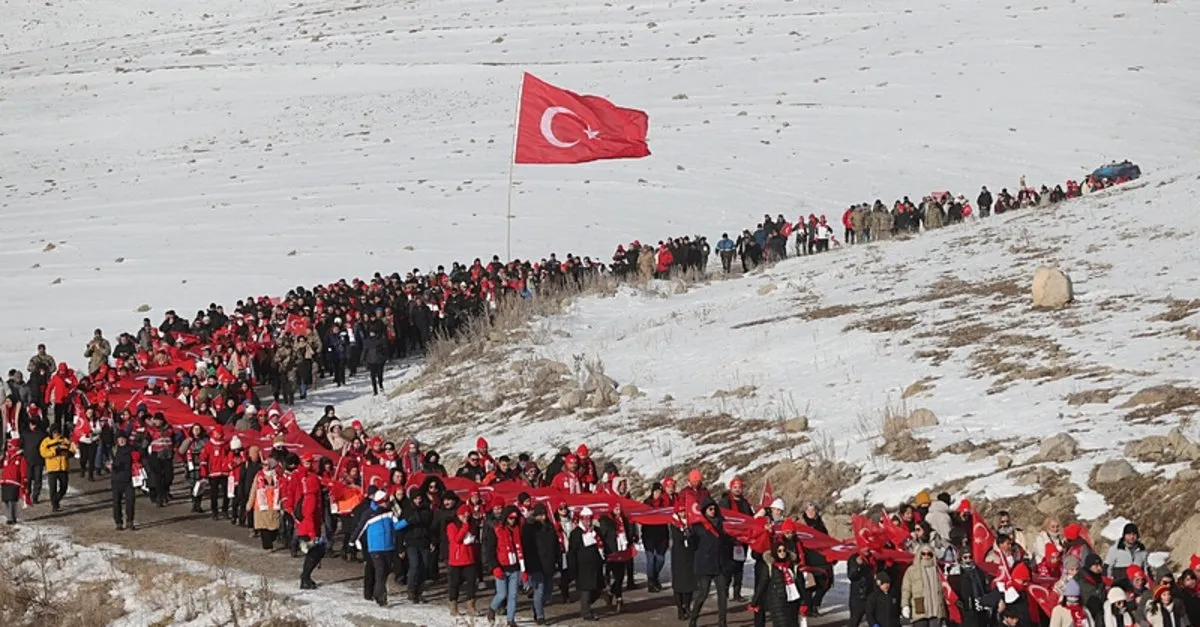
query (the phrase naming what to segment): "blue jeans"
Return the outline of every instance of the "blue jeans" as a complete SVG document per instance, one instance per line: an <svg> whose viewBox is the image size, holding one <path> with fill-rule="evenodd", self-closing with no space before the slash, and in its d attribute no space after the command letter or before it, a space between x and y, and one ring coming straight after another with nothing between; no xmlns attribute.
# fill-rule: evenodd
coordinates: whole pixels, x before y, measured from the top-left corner
<svg viewBox="0 0 1200 627"><path fill-rule="evenodd" d="M520 585L520 570L505 572L504 577L495 580L496 593L489 607L494 611L498 611L503 604L507 601L506 615L509 623L515 622L515 618L517 602L517 597Z"/></svg>
<svg viewBox="0 0 1200 627"><path fill-rule="evenodd" d="M535 618L544 618L545 596L548 583L548 576L544 573L530 573L529 585L533 590L533 605Z"/></svg>
<svg viewBox="0 0 1200 627"><path fill-rule="evenodd" d="M407 575L408 579L407 587L409 595L418 595L421 591L428 567L427 563L428 549L416 547L407 547L406 551L408 567Z"/></svg>
<svg viewBox="0 0 1200 627"><path fill-rule="evenodd" d="M655 584L660 584L660 580L661 572L665 565L666 553L655 550L650 550L645 552L647 575L647 579Z"/></svg>

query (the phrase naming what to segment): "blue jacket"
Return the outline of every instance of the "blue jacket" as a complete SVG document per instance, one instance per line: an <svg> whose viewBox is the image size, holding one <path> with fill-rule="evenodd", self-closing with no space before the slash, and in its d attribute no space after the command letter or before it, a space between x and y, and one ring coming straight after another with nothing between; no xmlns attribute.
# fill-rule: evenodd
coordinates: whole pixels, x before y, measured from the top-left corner
<svg viewBox="0 0 1200 627"><path fill-rule="evenodd" d="M721 251L732 251L735 249L735 245L734 241L728 238L723 238L718 242L716 246L716 250Z"/></svg>
<svg viewBox="0 0 1200 627"><path fill-rule="evenodd" d="M407 520L396 517L390 509L383 507L372 501L364 513L355 536L355 543L359 544L365 541L365 545L361 548L368 553L391 552L395 549L394 538L394 532L401 531L408 526Z"/></svg>

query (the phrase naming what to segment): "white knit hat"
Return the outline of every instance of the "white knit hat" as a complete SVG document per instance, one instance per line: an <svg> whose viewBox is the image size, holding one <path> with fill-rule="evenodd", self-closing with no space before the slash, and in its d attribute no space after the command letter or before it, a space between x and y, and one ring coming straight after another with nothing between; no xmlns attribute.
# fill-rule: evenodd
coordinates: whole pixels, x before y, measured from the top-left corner
<svg viewBox="0 0 1200 627"><path fill-rule="evenodd" d="M771 503L770 508L773 509L784 510L786 509L784 501L780 498L777 498Z"/></svg>
<svg viewBox="0 0 1200 627"><path fill-rule="evenodd" d="M589 507L584 507L579 513L580 518L589 518L593 517L593 512Z"/></svg>

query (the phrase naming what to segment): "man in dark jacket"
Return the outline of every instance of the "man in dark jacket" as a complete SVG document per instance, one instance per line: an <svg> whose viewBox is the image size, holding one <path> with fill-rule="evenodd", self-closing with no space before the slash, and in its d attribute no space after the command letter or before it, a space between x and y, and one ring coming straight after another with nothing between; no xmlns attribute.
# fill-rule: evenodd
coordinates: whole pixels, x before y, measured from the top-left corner
<svg viewBox="0 0 1200 627"><path fill-rule="evenodd" d="M722 497L721 506L747 516L753 516L754 510L743 494L744 484L740 477L734 477L730 482L730 490ZM743 574L749 546L736 542L733 549L733 565L731 581L732 587L732 598L736 603L746 602L742 595Z"/></svg>
<svg viewBox="0 0 1200 627"><path fill-rule="evenodd" d="M27 429L22 431L20 439L23 454L26 460L28 472L27 482L28 480L27 491L33 504L38 504L42 488L45 465L45 460L42 456L40 450L41 443L48 437L44 423L31 417Z"/></svg>
<svg viewBox="0 0 1200 627"><path fill-rule="evenodd" d="M1097 625L1104 624L1104 607L1106 592L1106 587L1103 580L1103 574L1104 566L1103 561L1097 553L1088 553L1084 560L1084 567L1077 573L1076 578L1081 588L1081 601Z"/></svg>
<svg viewBox="0 0 1200 627"><path fill-rule="evenodd" d="M661 571L665 565L666 555L670 547L670 531L668 525L640 525L641 535L646 558L647 584L648 592L660 592L663 588L660 582ZM663 487L660 483L654 483L651 488L651 495L643 502L651 507L660 508L672 506L670 499L665 495Z"/></svg>
<svg viewBox="0 0 1200 627"><path fill-rule="evenodd" d="M851 557L847 565L847 575L850 585L848 603L850 611L850 620L848 624L853 627L858 627L867 611L867 601L875 586L875 575L874 568L868 556L860 552ZM868 621L869 626L873 624Z"/></svg>
<svg viewBox="0 0 1200 627"><path fill-rule="evenodd" d="M367 335L363 342L363 358L368 368L374 396L383 391L383 371L390 351L385 337L373 328L369 328Z"/></svg>
<svg viewBox="0 0 1200 627"><path fill-rule="evenodd" d="M977 204L980 210L981 217L988 217L990 214L993 201L993 198L989 190L985 186L981 188L981 192L977 199Z"/></svg>
<svg viewBox="0 0 1200 627"><path fill-rule="evenodd" d="M716 588L718 611L718 627L725 627L727 623L728 590L730 577L734 566L733 559L734 539L723 530L723 519L716 503L710 497L702 500L701 509L705 520L691 525L692 537L695 549L694 570L697 577L698 593L693 602L689 619L689 627L696 627L698 619L711 589L715 583Z"/></svg>
<svg viewBox="0 0 1200 627"><path fill-rule="evenodd" d="M138 464L140 454L128 442L127 435L119 430L116 435L116 445L113 452L112 460L108 463L108 468L111 474L111 483L115 528L119 531L127 528L131 531L135 529L134 517L135 507L135 491L133 485L134 467Z"/></svg>
<svg viewBox="0 0 1200 627"><path fill-rule="evenodd" d="M416 604L423 602L421 597L422 589L428 570L430 538L433 521L433 513L427 501L424 493L416 490L406 502L403 509L403 517L408 524L404 537L408 567L408 597L410 602Z"/></svg>
<svg viewBox="0 0 1200 627"><path fill-rule="evenodd" d="M545 624L545 600L546 592L551 586L554 574L559 568L561 557L560 545L555 527L549 522L546 506L540 503L533 507L529 518L522 528L522 543L524 551L526 571L529 575L529 584L533 590L533 605L535 622L540 625Z"/></svg>
<svg viewBox="0 0 1200 627"><path fill-rule="evenodd" d="M873 627L901 627L901 614L898 597L889 593L891 586L891 577L885 572L879 572L875 577L875 588L868 596L866 603L866 611L865 616L867 625Z"/></svg>

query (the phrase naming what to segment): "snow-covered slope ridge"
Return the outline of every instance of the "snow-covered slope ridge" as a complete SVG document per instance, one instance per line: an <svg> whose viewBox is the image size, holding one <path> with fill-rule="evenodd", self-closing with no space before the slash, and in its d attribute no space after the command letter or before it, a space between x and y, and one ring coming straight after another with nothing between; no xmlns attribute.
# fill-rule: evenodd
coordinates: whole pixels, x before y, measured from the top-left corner
<svg viewBox="0 0 1200 627"><path fill-rule="evenodd" d="M390 406L366 405L375 418L451 442L455 452L470 448L477 433L487 433L495 450L543 450L553 444L583 441L649 475L673 465L709 462L732 473L814 453L815 446L863 469L862 481L840 496L894 502L928 486L963 477L979 477L965 489L999 498L1035 489L1017 479L1046 438L1068 432L1078 443L1078 453L1046 460L1049 468L1065 470L1079 489L1079 514L1090 518L1104 513L1104 501L1086 488L1093 465L1124 455L1124 443L1176 427L1194 442L1198 436L1188 417L1200 408L1196 373L1200 364L1199 214L1200 163L1050 208L1027 210L930 232L908 241L855 246L812 257L794 258L743 279L720 281L680 293L677 285L657 281L647 289L622 288L615 296L582 299L564 315L540 318L502 364L488 358L438 376L436 385L410 386ZM614 407L563 411L587 364L598 360L618 386L635 385ZM1077 301L1063 310L1034 310L1029 293L1032 274L1040 264L1060 267L1073 278ZM884 412L908 416L915 408L932 410L936 425L914 419L911 439L881 453ZM567 374L550 385L543 379L557 369ZM447 417L471 415L466 424Z"/></svg>
<svg viewBox="0 0 1200 627"><path fill-rule="evenodd" d="M503 251L505 193L516 90L521 71L651 112L653 158L576 167L517 168L513 252L520 255L607 254L616 242L701 231L711 235L742 226L765 211L839 213L844 204L944 188L970 192L982 184L1011 187L1022 173L1032 181L1060 180L1112 158L1134 158L1152 172L1180 163L1200 144L1193 44L1200 20L1196 3L1105 0L755 2L647 1L609 3L569 0L360 2L215 1L188 4L117 0L49 4L0 1L4 80L0 84L0 283L0 357L6 366L23 364L38 341L77 366L90 331L136 328L141 304L157 322L166 307L184 312L252 294L282 293L288 286L463 260Z"/></svg>

